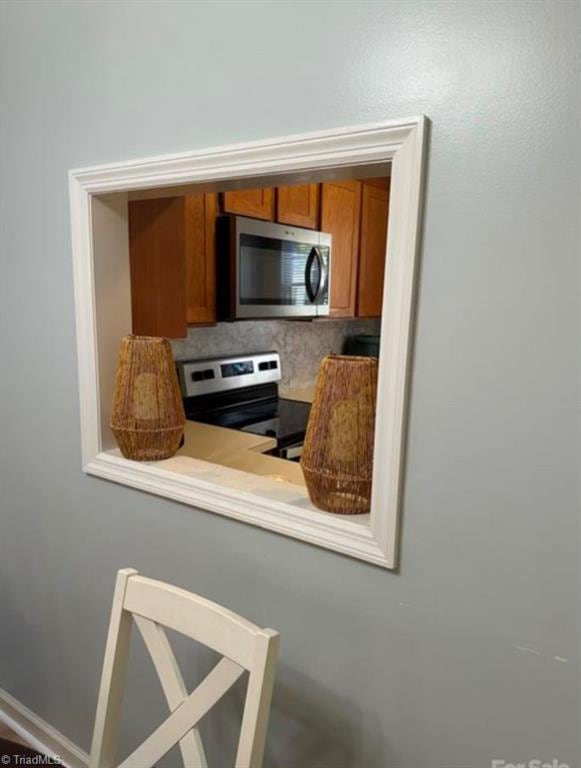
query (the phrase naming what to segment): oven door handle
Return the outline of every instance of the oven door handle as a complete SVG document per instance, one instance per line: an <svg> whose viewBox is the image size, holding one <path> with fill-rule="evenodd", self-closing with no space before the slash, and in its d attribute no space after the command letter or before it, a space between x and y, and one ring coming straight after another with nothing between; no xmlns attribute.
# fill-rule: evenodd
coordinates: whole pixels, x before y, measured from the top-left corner
<svg viewBox="0 0 581 768"><path fill-rule="evenodd" d="M307 294L311 302L315 302L320 292L322 284L324 264L319 249L314 246L311 250L307 259L305 270L305 283ZM316 287L314 290L311 281L311 270L315 259L317 260L318 266L318 278Z"/></svg>

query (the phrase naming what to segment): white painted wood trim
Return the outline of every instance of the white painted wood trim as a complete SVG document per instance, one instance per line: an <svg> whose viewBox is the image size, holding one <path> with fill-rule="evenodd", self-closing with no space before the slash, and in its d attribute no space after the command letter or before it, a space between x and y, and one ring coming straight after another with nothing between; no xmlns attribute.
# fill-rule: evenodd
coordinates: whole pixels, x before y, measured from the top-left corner
<svg viewBox="0 0 581 768"><path fill-rule="evenodd" d="M235 145L74 170L69 173L79 376L83 469L87 473L230 517L388 568L397 567L399 522L402 493L403 465L416 264L419 239L427 118L419 117ZM100 244L93 239L92 200L94 196L246 177L266 177L292 171L309 171L388 162L393 162L390 200L389 257L387 264L383 312L372 508L369 527L328 515L319 515L297 507L192 478L191 474L161 469L157 466L130 462L106 451L108 440L103 438L101 412L106 410L99 387L99 362L103 366L104 349L111 349L111 336L99 339L98 306L101 312L109 297L98 292L94 259ZM125 317L118 323L118 337L127 331ZM114 323L107 323L107 334L114 334ZM123 238L113 237L104 242L117 242Z"/></svg>
<svg viewBox="0 0 581 768"><path fill-rule="evenodd" d="M52 758L59 757L63 764L69 768L88 768L89 755L81 749L69 739L4 690L0 689L0 720L23 739L32 748Z"/></svg>
<svg viewBox="0 0 581 768"><path fill-rule="evenodd" d="M415 280L420 238L420 224L423 193L426 122L421 120L416 128L393 157L390 199L390 221L387 246L388 253L382 310L381 341L375 435L371 527L372 535L382 548L387 567L396 568L398 563L403 471L406 436L407 408L415 293Z"/></svg>
<svg viewBox="0 0 581 768"><path fill-rule="evenodd" d="M257 526L379 565L386 565L384 553L378 543L373 538L370 528L345 517L313 513L294 506L220 485L193 478L189 476L128 460L102 452L84 469L90 474L171 499Z"/></svg>

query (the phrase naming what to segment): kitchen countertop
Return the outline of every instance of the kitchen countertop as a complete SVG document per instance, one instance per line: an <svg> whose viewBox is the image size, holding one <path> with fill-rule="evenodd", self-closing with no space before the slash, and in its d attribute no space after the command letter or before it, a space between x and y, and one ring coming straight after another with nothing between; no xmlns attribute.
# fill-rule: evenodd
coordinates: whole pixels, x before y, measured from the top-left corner
<svg viewBox="0 0 581 768"><path fill-rule="evenodd" d="M299 463L269 456L262 453L275 447L276 441L272 438L187 420L184 431L184 446L171 458L150 464L179 475L238 490L242 493L254 495L288 505L300 514L311 512L318 516L318 521L332 520L334 526L339 517L315 507L310 500ZM314 388L289 389L280 393L282 397L310 402ZM349 516L348 524L353 523L365 529L369 527L369 514ZM106 452L125 462L118 448Z"/></svg>
<svg viewBox="0 0 581 768"><path fill-rule="evenodd" d="M178 453L217 463L221 463L223 459L232 454L250 452L264 453L276 447L276 440L270 437L188 420L185 425L184 438L185 443Z"/></svg>
<svg viewBox="0 0 581 768"><path fill-rule="evenodd" d="M315 384L307 387L295 388L292 387L288 388L281 388L280 393L280 397L287 399L311 403L314 398Z"/></svg>
<svg viewBox="0 0 581 768"><path fill-rule="evenodd" d="M304 477L299 463L264 455L268 451L276 447L276 440L268 437L193 421L186 421L184 436L185 443L177 455L186 456L281 481L305 487ZM312 403L315 386L308 387L281 389L280 396L287 399Z"/></svg>
<svg viewBox="0 0 581 768"><path fill-rule="evenodd" d="M276 447L276 441L272 438L192 421L186 421L184 436L184 445L176 455L186 456L258 475L266 476L275 480L305 486L302 471L298 463L261 454Z"/></svg>

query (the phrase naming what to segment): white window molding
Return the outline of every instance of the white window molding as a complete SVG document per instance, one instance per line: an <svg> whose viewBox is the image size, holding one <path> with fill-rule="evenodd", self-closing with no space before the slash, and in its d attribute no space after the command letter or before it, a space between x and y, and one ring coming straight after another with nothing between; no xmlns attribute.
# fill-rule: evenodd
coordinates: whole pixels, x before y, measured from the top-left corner
<svg viewBox="0 0 581 768"><path fill-rule="evenodd" d="M389 568L397 567L399 518L401 503L409 359L411 346L415 272L418 250L427 118L422 117L326 131L73 170L69 173L77 336L83 470L89 474L230 517ZM310 510L273 482L263 479L182 456L153 464L126 461L115 448L109 428L109 413L119 339L131 329L128 264L126 195L137 190L222 182L232 179L315 172L387 162L392 164L387 263L382 316L372 500L369 516L338 516Z"/></svg>

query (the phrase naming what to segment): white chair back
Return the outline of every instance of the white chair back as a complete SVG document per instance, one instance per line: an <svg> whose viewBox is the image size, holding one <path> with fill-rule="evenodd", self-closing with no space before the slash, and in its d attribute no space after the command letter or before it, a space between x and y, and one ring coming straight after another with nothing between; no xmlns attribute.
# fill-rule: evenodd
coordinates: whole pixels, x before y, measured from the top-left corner
<svg viewBox="0 0 581 768"><path fill-rule="evenodd" d="M141 576L133 569L122 569L117 576L94 729L89 768L152 768L178 741L185 768L208 768L197 724L246 670L249 676L236 759L235 768L261 768L278 652L278 633L270 629L262 629L219 605L182 589ZM116 758L121 709L133 622L137 625L156 669L171 714L141 745L118 765ZM170 628L219 652L223 657L202 682L189 694L163 627Z"/></svg>

